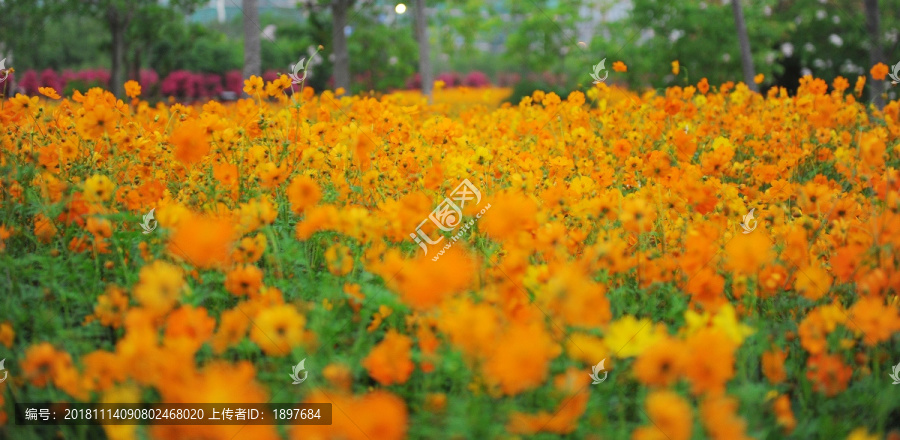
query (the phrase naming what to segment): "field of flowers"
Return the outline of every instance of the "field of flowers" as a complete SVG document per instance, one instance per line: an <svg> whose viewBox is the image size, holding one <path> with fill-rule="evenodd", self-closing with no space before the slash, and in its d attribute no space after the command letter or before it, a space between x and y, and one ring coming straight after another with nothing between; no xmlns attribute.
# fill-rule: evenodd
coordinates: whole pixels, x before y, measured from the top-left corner
<svg viewBox="0 0 900 440"><path fill-rule="evenodd" d="M740 84L698 84L639 94L601 84L563 96L538 92L516 104L500 104L508 90L439 89L433 106L415 92L361 97L306 89L288 98L289 78L266 82L255 76L244 83L250 98L229 104L148 106L137 83L127 83L128 101L96 88L64 99L50 88L40 97L17 96L1 101L0 125L0 355L10 376L0 384L0 438L222 439L579 438L607 439L900 438L900 387L894 387L900 353L900 102L891 102L881 111L857 101L866 84L804 78L796 97L774 89L765 97ZM331 426L204 425L19 426L14 423L13 403L51 402L332 402L335 420ZM292 386L291 369L304 358L308 380Z"/></svg>

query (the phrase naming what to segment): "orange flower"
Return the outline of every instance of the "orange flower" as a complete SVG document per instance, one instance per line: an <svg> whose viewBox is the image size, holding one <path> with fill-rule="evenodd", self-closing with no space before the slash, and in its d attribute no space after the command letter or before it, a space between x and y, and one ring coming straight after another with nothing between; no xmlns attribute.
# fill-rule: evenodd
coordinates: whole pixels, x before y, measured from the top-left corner
<svg viewBox="0 0 900 440"><path fill-rule="evenodd" d="M51 239L56 235L57 229L53 222L43 214L39 213L34 218L34 233L40 242L46 244L50 243Z"/></svg>
<svg viewBox="0 0 900 440"><path fill-rule="evenodd" d="M102 325L115 328L119 328L123 324L124 317L129 305L129 298L122 289L115 286L108 286L106 290L105 294L99 295L92 315L86 318L86 321L92 321L95 319L99 320Z"/></svg>
<svg viewBox="0 0 900 440"><path fill-rule="evenodd" d="M452 345L461 351L469 360L481 354L488 354L495 345L492 341L496 340L501 330L501 317L499 311L493 306L486 304L476 304L468 300L448 301L441 309L442 315L448 317L439 322L439 327L449 338Z"/></svg>
<svg viewBox="0 0 900 440"><path fill-rule="evenodd" d="M691 366L685 368L684 373L691 383L691 389L694 394L708 393L716 395L724 392L726 382L734 376L734 353L736 348L733 340L726 334L713 328L707 328L699 331L687 340L688 359L686 365Z"/></svg>
<svg viewBox="0 0 900 440"><path fill-rule="evenodd" d="M515 395L527 390L536 388L545 380L549 371L550 361L560 354L561 348L551 337L543 326L537 323L529 324L522 324L514 323L495 342L493 352L483 366L486 381L490 384L498 385L502 393L508 395ZM522 367L528 365L527 369Z"/></svg>
<svg viewBox="0 0 900 440"><path fill-rule="evenodd" d="M287 356L293 348L302 344L306 339L304 328L306 324L306 318L302 315L291 305L281 305L262 310L255 318L256 325L251 328L250 338L255 343L269 356Z"/></svg>
<svg viewBox="0 0 900 440"><path fill-rule="evenodd" d="M251 362L243 361L233 364L222 361L215 361L208 364L200 371L190 371L186 376L183 384L170 380L160 386L160 393L164 402L175 403L189 403L197 401L212 403L229 403L233 402L264 403L270 400L264 388L256 380L256 372ZM149 438L236 438L234 426L210 424L212 425L153 425L149 430ZM267 440L277 440L279 436L274 425L254 425L250 424L243 427L240 432L240 438Z"/></svg>
<svg viewBox="0 0 900 440"><path fill-rule="evenodd" d="M701 93L705 95L708 92L709 88L709 84L707 78L702 78L699 82L697 88Z"/></svg>
<svg viewBox="0 0 900 440"><path fill-rule="evenodd" d="M125 81L124 87L126 95L134 99L138 97L141 93L141 87L139 83L133 80Z"/></svg>
<svg viewBox="0 0 900 440"><path fill-rule="evenodd" d="M784 366L784 362L787 357L787 353L777 348L773 348L771 351L763 352L761 360L763 373L771 384L776 385L786 380L787 376Z"/></svg>
<svg viewBox="0 0 900 440"><path fill-rule="evenodd" d="M39 387L45 387L50 380L56 380L63 369L70 368L72 364L71 356L67 352L61 351L57 351L50 343L44 342L39 344L31 346L25 351L25 356L20 365L25 378L33 385Z"/></svg>
<svg viewBox="0 0 900 440"><path fill-rule="evenodd" d="M491 209L484 214L478 221L478 228L495 239L503 241L513 238L518 232L534 230L538 226L536 218L537 210L537 204L530 198L522 194L506 192L491 197Z"/></svg>
<svg viewBox="0 0 900 440"><path fill-rule="evenodd" d="M701 304L706 309L713 312L728 301L723 293L725 284L725 279L709 267L704 267L692 277L684 290L692 295L691 300Z"/></svg>
<svg viewBox="0 0 900 440"><path fill-rule="evenodd" d="M307 176L304 176L293 179L287 190L287 197L291 204L292 211L298 214L302 213L307 208L315 205L320 201L322 196L321 191L316 181Z"/></svg>
<svg viewBox="0 0 900 440"><path fill-rule="evenodd" d="M127 378L127 373L119 360L114 353L106 351L98 350L87 354L82 357L81 361L84 366L84 376L92 385L91 390L101 392L111 388L115 383L124 382Z"/></svg>
<svg viewBox="0 0 900 440"><path fill-rule="evenodd" d="M866 82L866 77L864 76L858 76L858 78L856 82L854 90L857 96L861 96L864 87ZM874 66L873 69L874 71Z"/></svg>
<svg viewBox="0 0 900 440"><path fill-rule="evenodd" d="M370 376L383 385L401 384L406 382L415 368L410 356L410 351L412 344L412 339L393 330L389 330L383 340L371 350L367 357L363 361L363 365Z"/></svg>
<svg viewBox="0 0 900 440"><path fill-rule="evenodd" d="M267 243L265 235L262 232L252 237L244 237L235 248L231 258L238 263L253 263L259 260L266 249Z"/></svg>
<svg viewBox="0 0 900 440"><path fill-rule="evenodd" d="M250 325L250 319L241 309L237 309L226 310L221 313L218 329L212 339L211 344L215 353L220 354L225 351L228 347L235 345L243 339L246 335Z"/></svg>
<svg viewBox="0 0 900 440"><path fill-rule="evenodd" d="M822 393L831 398L847 388L847 385L853 373L852 369L844 364L839 356L821 354L810 357L807 363L807 377L813 384L813 389Z"/></svg>
<svg viewBox="0 0 900 440"><path fill-rule="evenodd" d="M350 273L353 269L354 259L349 248L341 244L338 243L331 246L326 250L324 255L327 263L329 272L336 276L344 276Z"/></svg>
<svg viewBox="0 0 900 440"><path fill-rule="evenodd" d="M727 257L726 264L729 269L739 274L750 275L754 275L761 269L763 264L769 262L773 259L773 246L771 241L766 236L764 231L758 229L748 234L741 233L735 234L731 240L726 244L725 251Z"/></svg>
<svg viewBox="0 0 900 440"><path fill-rule="evenodd" d="M440 413L444 411L446 407L447 402L447 398L446 394L442 393L427 393L425 400L425 409L433 413Z"/></svg>
<svg viewBox="0 0 900 440"><path fill-rule="evenodd" d="M627 72L627 66L621 61L617 61L613 63L612 67L614 71L619 72Z"/></svg>
<svg viewBox="0 0 900 440"><path fill-rule="evenodd" d="M680 70L680 65L678 60L671 62L672 68L672 72L674 75L678 75Z"/></svg>
<svg viewBox="0 0 900 440"><path fill-rule="evenodd" d="M738 402L730 397L720 396L705 399L701 406L701 414L704 425L711 439L732 440L748 440L752 437L747 436L745 432L746 428L746 421L737 415Z"/></svg>
<svg viewBox="0 0 900 440"><path fill-rule="evenodd" d="M889 71L888 66L881 62L878 63L871 68L870 73L873 79L878 80L884 80Z"/></svg>
<svg viewBox="0 0 900 440"><path fill-rule="evenodd" d="M255 266L249 265L238 266L227 273L225 283L226 290L234 295L240 296L245 295L252 297L258 292L262 286L263 274L262 270Z"/></svg>
<svg viewBox="0 0 900 440"><path fill-rule="evenodd" d="M900 317L896 305L885 306L883 300L879 297L865 297L858 300L850 309L851 323L852 321L854 330L861 331L864 336L863 340L866 345L873 346L881 342L889 341L895 332L900 331Z"/></svg>
<svg viewBox="0 0 900 440"><path fill-rule="evenodd" d="M202 307L195 308L189 305L185 305L177 309L168 315L166 322L165 336L167 345L171 343L173 339L180 338L184 339L194 350L199 349L212 335L216 324L214 319L209 316L206 309Z"/></svg>
<svg viewBox="0 0 900 440"><path fill-rule="evenodd" d="M8 348L11 348L14 340L15 334L14 330L9 322L0 323L0 343Z"/></svg>
<svg viewBox="0 0 900 440"><path fill-rule="evenodd" d="M199 161L209 152L210 146L206 129L199 120L193 119L189 119L174 130L169 138L169 142L174 146L174 158L185 165L191 165Z"/></svg>
<svg viewBox="0 0 900 440"><path fill-rule="evenodd" d="M591 383L581 370L571 368L559 375L555 379L557 390L564 392L566 396L552 412L542 411L532 415L515 411L511 413L506 427L509 432L515 434L535 434L541 432L561 434L569 434L577 429L579 420L587 409L589 394L583 389Z"/></svg>
<svg viewBox="0 0 900 440"><path fill-rule="evenodd" d="M674 383L682 373L686 359L684 345L679 341L671 338L665 337L643 352L637 359L634 365L634 372L637 379L644 384L654 386L668 386Z"/></svg>
<svg viewBox="0 0 900 440"><path fill-rule="evenodd" d="M803 296L813 301L816 301L828 293L833 281L832 277L821 266L817 264L800 269L795 279L794 287Z"/></svg>
<svg viewBox="0 0 900 440"><path fill-rule="evenodd" d="M632 150L632 146L627 139L620 139L615 141L612 148L613 154L617 157L622 160L626 159L629 157Z"/></svg>
<svg viewBox="0 0 900 440"><path fill-rule="evenodd" d="M477 265L477 261L462 250L462 244L458 242L436 261L426 257L406 262L404 267L387 270L382 274L392 289L397 291L403 302L417 309L425 309L437 306L449 295L466 289L472 282L475 276Z"/></svg>
<svg viewBox="0 0 900 440"><path fill-rule="evenodd" d="M404 400L386 391L377 390L362 396L347 396L343 394L315 391L307 398L306 403L331 403L333 408L332 425L304 425L294 424L289 432L289 438L293 440L323 439L370 440L400 440L406 438L408 426L408 414Z"/></svg>
<svg viewBox="0 0 900 440"><path fill-rule="evenodd" d="M229 264L231 252L231 246L236 234L234 225L231 221L195 215L190 215L178 224L169 240L168 251L173 255L181 258L198 268L205 269L220 266L225 266Z"/></svg>
<svg viewBox="0 0 900 440"><path fill-rule="evenodd" d="M345 365L332 363L326 366L322 371L323 377L333 386L342 392L346 392L350 391L353 379L352 371Z"/></svg>
<svg viewBox="0 0 900 440"><path fill-rule="evenodd" d="M156 261L141 268L139 275L139 281L134 290L134 298L145 308L158 316L165 314L174 306L180 297L181 291L185 283L179 268L163 261Z"/></svg>
<svg viewBox="0 0 900 440"><path fill-rule="evenodd" d="M791 403L787 395L782 395L777 398L773 404L773 408L776 414L776 423L783 428L784 432L788 435L793 431L796 426L797 422L793 414L791 407Z"/></svg>
<svg viewBox="0 0 900 440"><path fill-rule="evenodd" d="M645 403L648 418L652 421L650 426L637 428L632 434L632 440L687 440L691 438L692 424L692 411L690 405L680 396L670 391L653 391L648 396Z"/></svg>
<svg viewBox="0 0 900 440"><path fill-rule="evenodd" d="M51 99L57 100L61 98L59 94L56 91L56 90L50 87L39 87L38 92L39 90L39 93Z"/></svg>
<svg viewBox="0 0 900 440"><path fill-rule="evenodd" d="M801 341L801 346L812 355L822 353L826 347L826 338L829 332L826 326L826 323L821 314L816 310L812 310L803 320L798 327L798 331Z"/></svg>

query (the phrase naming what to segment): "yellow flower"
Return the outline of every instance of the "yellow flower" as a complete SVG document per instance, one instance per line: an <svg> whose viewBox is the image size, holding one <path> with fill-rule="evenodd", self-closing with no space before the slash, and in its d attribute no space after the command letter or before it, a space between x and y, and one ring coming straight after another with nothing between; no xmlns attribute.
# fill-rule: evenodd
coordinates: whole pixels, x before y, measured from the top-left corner
<svg viewBox="0 0 900 440"><path fill-rule="evenodd" d="M249 95L253 96L258 94L262 92L264 85L263 79L257 76L253 75L249 79L244 81L245 87L244 85L243 91Z"/></svg>
<svg viewBox="0 0 900 440"><path fill-rule="evenodd" d="M96 203L106 201L112 197L115 185L106 175L93 175L85 181L84 188L84 194L85 200L92 203Z"/></svg>
<svg viewBox="0 0 900 440"><path fill-rule="evenodd" d="M721 330L732 340L738 345L742 344L745 338L754 333L754 329L738 322L735 310L731 304L727 304L720 307L718 312L712 320L713 326Z"/></svg>
<svg viewBox="0 0 900 440"><path fill-rule="evenodd" d="M632 316L627 315L622 318L610 324L607 329L604 341L605 345L613 355L619 358L626 358L640 355L645 350L660 338L666 334L665 324L659 324L655 325L648 319L643 319L639 320Z"/></svg>
<svg viewBox="0 0 900 440"><path fill-rule="evenodd" d="M847 440L878 440L880 437L877 435L868 433L867 429L863 428L857 428L848 435Z"/></svg>
<svg viewBox="0 0 900 440"><path fill-rule="evenodd" d="M579 360L589 365L594 365L601 359L608 357L609 352L602 338L583 333L574 333L566 340L565 349L569 357L575 360Z"/></svg>
<svg viewBox="0 0 900 440"><path fill-rule="evenodd" d="M671 63L672 67L672 72L674 75L678 75L680 70L680 66L679 61L676 60Z"/></svg>

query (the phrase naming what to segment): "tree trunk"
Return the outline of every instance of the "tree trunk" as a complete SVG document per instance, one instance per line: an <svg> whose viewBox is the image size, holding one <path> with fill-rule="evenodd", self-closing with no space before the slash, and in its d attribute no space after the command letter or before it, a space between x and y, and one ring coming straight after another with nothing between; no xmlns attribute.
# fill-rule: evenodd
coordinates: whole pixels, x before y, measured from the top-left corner
<svg viewBox="0 0 900 440"><path fill-rule="evenodd" d="M865 7L866 23L870 41L870 67L884 60L880 36L880 18L878 6L878 0L865 0ZM882 95L884 92L884 81L874 80L874 77L871 82L871 86L870 90L873 97L873 102L878 109L883 109L884 105L884 101Z"/></svg>
<svg viewBox="0 0 900 440"><path fill-rule="evenodd" d="M260 35L261 31L259 21L258 0L242 0L242 7L244 16L243 21L244 45L244 54L243 77L248 80L252 75L261 76L261 48Z"/></svg>
<svg viewBox="0 0 900 440"><path fill-rule="evenodd" d="M349 56L346 36L344 30L347 24L347 12L353 2L349 0L332 0L331 4L333 21L332 26L332 42L334 58L334 66L333 70L334 82L334 89L343 88L349 92L350 84L350 79Z"/></svg>
<svg viewBox="0 0 900 440"><path fill-rule="evenodd" d="M751 91L758 92L758 87L754 80L755 74L749 37L747 31L742 8L741 0L731 0L733 8L733 13L740 46L742 66L745 82Z"/></svg>
<svg viewBox="0 0 900 440"><path fill-rule="evenodd" d="M427 31L427 19L424 0L416 0L415 24L416 30L416 37L419 47L419 67L422 89L422 93L427 97L430 105L433 101L432 90L433 82L432 71L430 59L429 42Z"/></svg>
<svg viewBox="0 0 900 440"><path fill-rule="evenodd" d="M130 80L134 80L140 82L141 53L141 49L136 49L133 55L130 60L129 65L127 77Z"/></svg>
<svg viewBox="0 0 900 440"><path fill-rule="evenodd" d="M226 13L224 0L217 0L216 5L217 15L217 19L220 24L224 23L226 19Z"/></svg>
<svg viewBox="0 0 900 440"><path fill-rule="evenodd" d="M127 21L121 12L117 10L114 6L110 6L107 12L107 18L111 33L112 39L111 49L112 63L111 61L110 89L115 96L120 98L124 96L125 68L125 33L127 26Z"/></svg>

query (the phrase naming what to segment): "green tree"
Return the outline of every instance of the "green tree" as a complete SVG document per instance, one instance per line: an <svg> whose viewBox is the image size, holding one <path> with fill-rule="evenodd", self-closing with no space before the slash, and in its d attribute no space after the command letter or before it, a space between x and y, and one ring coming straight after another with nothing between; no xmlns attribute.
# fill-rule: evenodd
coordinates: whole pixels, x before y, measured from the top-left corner
<svg viewBox="0 0 900 440"><path fill-rule="evenodd" d="M128 32L134 21L138 17L144 25L151 26L154 19L163 19L167 16L160 12L160 8L171 8L187 14L204 1L202 0L169 0L167 7L154 0L68 0L63 3L67 10L77 13L93 16L103 17L111 37L110 53L111 65L111 88L114 94L120 97L124 95L125 69L125 62L126 54L131 48ZM157 26L161 23L156 21Z"/></svg>

